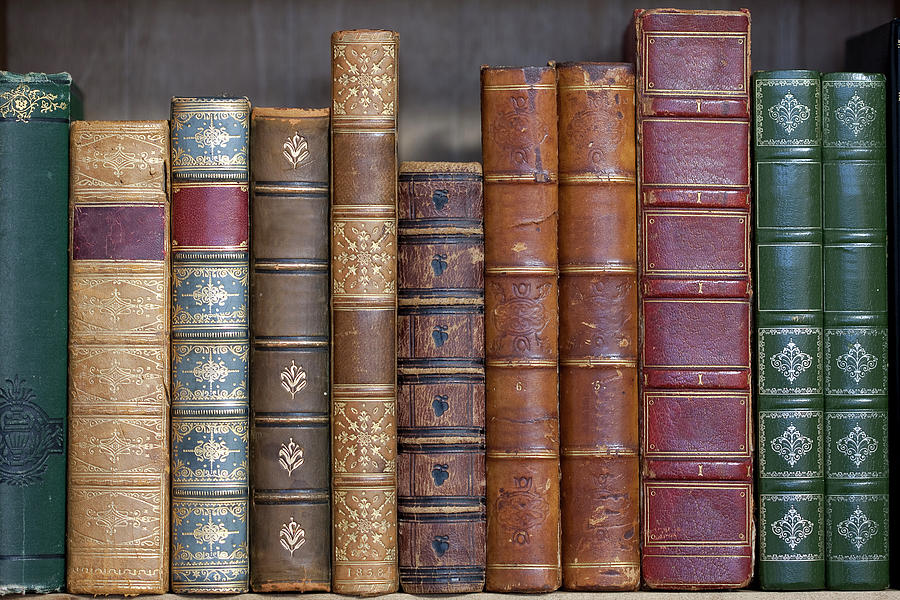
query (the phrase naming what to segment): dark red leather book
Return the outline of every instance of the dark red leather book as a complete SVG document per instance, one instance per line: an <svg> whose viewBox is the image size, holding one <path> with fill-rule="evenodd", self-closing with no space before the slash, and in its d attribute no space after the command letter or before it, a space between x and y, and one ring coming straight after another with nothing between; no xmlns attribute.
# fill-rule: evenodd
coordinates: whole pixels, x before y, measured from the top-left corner
<svg viewBox="0 0 900 600"><path fill-rule="evenodd" d="M639 205L641 309L642 495L642 574L646 587L665 589L738 588L748 584L753 570L753 531L750 376L750 244L749 135L750 14L747 10L731 11L636 10Z"/></svg>

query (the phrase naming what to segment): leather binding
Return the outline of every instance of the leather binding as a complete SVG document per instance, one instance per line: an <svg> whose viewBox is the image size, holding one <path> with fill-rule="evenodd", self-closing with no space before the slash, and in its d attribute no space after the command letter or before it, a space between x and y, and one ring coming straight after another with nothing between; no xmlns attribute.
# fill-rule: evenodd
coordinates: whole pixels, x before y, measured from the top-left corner
<svg viewBox="0 0 900 600"><path fill-rule="evenodd" d="M753 78L754 116L754 170L757 296L756 309L756 360L758 456L759 547L759 585L764 589L821 589L825 586L824 451L823 349L821 99L820 74L814 71L758 71Z"/></svg>
<svg viewBox="0 0 900 600"><path fill-rule="evenodd" d="M69 419L67 569L67 588L70 593L97 594L166 593L169 581L169 381L170 273L168 182L169 132L168 121L78 121L71 128L71 168L69 316Z"/></svg>
<svg viewBox="0 0 900 600"><path fill-rule="evenodd" d="M248 299L249 262L248 251L249 126L250 106L246 98L173 98L171 123L173 291L172 322L172 591L176 593L240 593L248 590L249 560L247 537L247 518L249 510L248 450L249 442L248 365L249 346Z"/></svg>
<svg viewBox="0 0 900 600"><path fill-rule="evenodd" d="M883 73L886 77L886 165L893 165L888 170L887 189L888 291L888 365L900 365L900 242L900 184L900 169L893 167L900 156L900 19L894 19L875 29L848 40L846 46L846 70ZM900 478L894 477L889 481L890 488L889 497L890 513L900 516ZM900 552L889 553L892 587L900 587ZM893 401L888 406L889 431L900 431L900 403ZM900 369L888 368L889 389L900 390ZM889 537L895 540L900 536L900 518L895 517L889 521ZM888 449L890 463L899 458L897 451L899 445Z"/></svg>
<svg viewBox="0 0 900 600"><path fill-rule="evenodd" d="M250 273L251 309L250 401L252 410L250 550L252 590L261 592L326 591L330 589L331 526L329 476L329 409L328 228L329 198L328 109L253 108L251 115L251 269Z"/></svg>
<svg viewBox="0 0 900 600"><path fill-rule="evenodd" d="M398 35L393 31L373 30L336 31L332 36L332 123L331 130L332 202L331 207L332 339L332 394L333 592L340 594L369 596L394 592L398 589L396 456L397 452L396 342L397 338L397 164L396 140Z"/></svg>
<svg viewBox="0 0 900 600"><path fill-rule="evenodd" d="M0 210L0 291L0 457L0 594L57 591L64 587L65 573L64 558L66 467L67 287L67 209L69 170L69 120L79 118L79 102L69 74L16 74L0 70Z"/></svg>
<svg viewBox="0 0 900 600"><path fill-rule="evenodd" d="M557 65L559 117L559 241L561 490L563 588L574 590L635 590L640 582L637 357L637 280L634 69L629 63L567 63Z"/></svg>
<svg viewBox="0 0 900 600"><path fill-rule="evenodd" d="M481 68L482 153L484 170L485 224L485 327L487 519L486 590L497 592L547 592L558 588L561 582L559 494L558 371L557 224L557 103L555 67Z"/></svg>
<svg viewBox="0 0 900 600"><path fill-rule="evenodd" d="M824 286L825 292L824 332L826 527L826 574L828 589L883 589L889 584L888 555L888 368L885 124L885 79L882 74L836 73L823 75Z"/></svg>
<svg viewBox="0 0 900 600"><path fill-rule="evenodd" d="M399 282L398 353L399 402L398 508L400 584L408 594L481 592L484 584L486 522L485 511L484 420L484 308L482 171L479 163L404 162L399 174Z"/></svg>
<svg viewBox="0 0 900 600"><path fill-rule="evenodd" d="M658 9L636 11L639 205L641 311L642 509L642 578L647 587L663 589L737 588L746 586L752 576L754 547L750 375L750 328L751 324L749 150L750 16L747 10L731 11Z"/></svg>

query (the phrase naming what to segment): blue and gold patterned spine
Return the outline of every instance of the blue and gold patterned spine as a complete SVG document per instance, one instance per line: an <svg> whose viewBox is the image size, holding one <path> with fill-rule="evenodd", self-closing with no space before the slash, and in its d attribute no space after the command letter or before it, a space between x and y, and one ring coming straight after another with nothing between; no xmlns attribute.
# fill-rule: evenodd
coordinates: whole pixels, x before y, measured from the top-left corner
<svg viewBox="0 0 900 600"><path fill-rule="evenodd" d="M249 423L248 378L249 333L248 310L249 256L248 252L249 124L250 105L246 98L173 98L171 123L173 291L172 324L172 591L178 593L240 593L248 590L249 563L248 544L249 475L248 470Z"/></svg>

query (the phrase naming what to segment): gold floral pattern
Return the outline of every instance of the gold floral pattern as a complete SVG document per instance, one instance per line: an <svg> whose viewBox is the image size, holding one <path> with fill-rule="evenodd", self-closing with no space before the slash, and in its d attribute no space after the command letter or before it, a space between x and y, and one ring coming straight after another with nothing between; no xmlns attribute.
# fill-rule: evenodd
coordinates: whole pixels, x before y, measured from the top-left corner
<svg viewBox="0 0 900 600"><path fill-rule="evenodd" d="M362 404L335 401L333 405L333 438L335 443L334 473L392 473L396 471L395 458L389 448L396 434L394 417L395 405L391 402Z"/></svg>
<svg viewBox="0 0 900 600"><path fill-rule="evenodd" d="M396 44L390 43L366 42L362 43L337 44L333 45L333 71L334 75L333 110L335 115L374 116L382 116L393 117L395 110L396 85L395 68Z"/></svg>
<svg viewBox="0 0 900 600"><path fill-rule="evenodd" d="M333 292L338 295L343 294L377 293L390 294L395 291L396 273L396 257L392 249L396 247L396 223L392 220L382 220L368 221L356 220L354 221L337 221L333 224L332 247L333 258L332 262L334 287Z"/></svg>
<svg viewBox="0 0 900 600"><path fill-rule="evenodd" d="M336 562L347 561L372 560L377 557L386 561L394 560L396 556L396 533L394 528L396 505L396 493L392 490L334 490L335 500L334 505L336 514L334 519L335 529L334 552Z"/></svg>
<svg viewBox="0 0 900 600"><path fill-rule="evenodd" d="M67 109L67 103L58 101L59 95L47 93L24 84L20 84L13 89L0 94L0 100L4 101L0 106L0 116L5 118L11 115L19 122L28 122L36 110L43 114L58 110L63 110Z"/></svg>

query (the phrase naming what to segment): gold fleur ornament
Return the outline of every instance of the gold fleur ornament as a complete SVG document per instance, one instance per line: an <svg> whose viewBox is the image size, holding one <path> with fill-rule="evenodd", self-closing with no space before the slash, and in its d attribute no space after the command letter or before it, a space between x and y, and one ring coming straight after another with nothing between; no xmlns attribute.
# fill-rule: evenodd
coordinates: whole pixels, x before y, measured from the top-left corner
<svg viewBox="0 0 900 600"><path fill-rule="evenodd" d="M43 114L58 110L64 110L68 107L66 102L58 102L59 95L47 93L38 89L34 89L23 83L10 90L0 94L0 100L4 100L0 107L0 116L5 117L14 116L16 121L28 122L36 110Z"/></svg>

